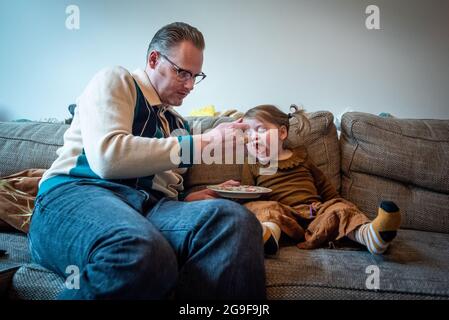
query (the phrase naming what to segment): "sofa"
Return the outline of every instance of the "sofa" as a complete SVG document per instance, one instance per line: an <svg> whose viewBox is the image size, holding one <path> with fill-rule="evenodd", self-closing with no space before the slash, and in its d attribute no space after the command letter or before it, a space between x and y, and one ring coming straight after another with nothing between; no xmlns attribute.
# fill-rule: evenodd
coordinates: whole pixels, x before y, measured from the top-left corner
<svg viewBox="0 0 449 320"><path fill-rule="evenodd" d="M383 198L395 201L402 210L402 225L395 240L386 253L380 257L372 255L362 247L350 243L332 242L321 248L313 250L300 250L288 239L282 237L279 257L265 259L267 277L266 284L268 298L275 300L326 299L449 299L449 120L433 120L401 119L356 112L345 113L336 127L332 113L325 111L308 113L312 128L306 136L295 135L293 122L288 143L293 146L303 142L316 165L324 172L344 198L353 202L372 219L376 216L378 205ZM0 258L0 294L3 299L54 299L64 287L64 278L31 262L26 234L13 229L0 221L0 249L6 249L8 254ZM56 157L56 150L63 144L63 134L69 126L65 124L30 122L2 122L0 126L0 178L30 168L48 168ZM187 190L197 190L209 185L232 179L240 179L240 165L213 164L209 165L194 165L185 176L185 186ZM232 121L230 117L190 117L191 129L202 132L224 121Z"/></svg>

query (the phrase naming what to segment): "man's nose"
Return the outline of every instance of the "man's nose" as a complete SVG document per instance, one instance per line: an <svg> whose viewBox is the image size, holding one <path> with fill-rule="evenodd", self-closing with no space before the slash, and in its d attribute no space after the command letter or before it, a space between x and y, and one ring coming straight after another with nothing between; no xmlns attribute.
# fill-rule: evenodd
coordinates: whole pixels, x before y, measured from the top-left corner
<svg viewBox="0 0 449 320"><path fill-rule="evenodd" d="M185 81L185 88L189 90L189 91L193 90L195 83L195 78L190 78L189 80Z"/></svg>

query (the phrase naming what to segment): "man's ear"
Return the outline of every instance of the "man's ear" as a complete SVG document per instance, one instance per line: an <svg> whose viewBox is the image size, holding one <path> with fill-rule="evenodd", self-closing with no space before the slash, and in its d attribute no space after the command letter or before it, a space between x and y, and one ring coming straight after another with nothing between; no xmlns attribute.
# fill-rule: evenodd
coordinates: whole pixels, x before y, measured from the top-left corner
<svg viewBox="0 0 449 320"><path fill-rule="evenodd" d="M159 53L155 50L152 50L148 56L148 60L147 62L148 66L152 69L155 69L159 61Z"/></svg>

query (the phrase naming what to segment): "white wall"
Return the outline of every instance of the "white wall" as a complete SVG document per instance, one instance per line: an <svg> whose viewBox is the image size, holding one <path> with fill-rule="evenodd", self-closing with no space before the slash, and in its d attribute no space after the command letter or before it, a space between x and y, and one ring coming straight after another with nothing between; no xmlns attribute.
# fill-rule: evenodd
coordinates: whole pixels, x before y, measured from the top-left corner
<svg viewBox="0 0 449 320"><path fill-rule="evenodd" d="M374 113L389 112L398 117L449 119L449 0L253 0L249 1L171 0L167 1L119 0L0 0L0 118L7 119L25 118L35 120L50 118L64 119L68 117L67 105L74 102L94 73L105 66L122 65L132 70L144 66L146 50L150 39L160 26L175 21L185 21L198 27L204 34L206 41L204 71L209 77L195 89L178 111L186 116L192 108L212 104L220 111L231 108L247 109L260 103L273 103L285 110L292 103L303 104L308 111L330 110L337 116L347 109ZM71 4L78 5L81 13L80 30L72 32L65 27L66 7ZM371 4L379 6L381 30L367 30L365 8Z"/></svg>

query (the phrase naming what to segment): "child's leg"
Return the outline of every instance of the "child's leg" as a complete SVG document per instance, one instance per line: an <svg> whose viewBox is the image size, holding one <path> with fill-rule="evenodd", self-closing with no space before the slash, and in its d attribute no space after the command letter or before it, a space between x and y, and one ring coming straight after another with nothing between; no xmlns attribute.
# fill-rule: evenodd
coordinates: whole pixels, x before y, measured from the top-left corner
<svg viewBox="0 0 449 320"><path fill-rule="evenodd" d="M275 255L278 253L279 247L279 241L281 234L281 230L279 226L275 223L271 222L262 222L263 232L264 250L265 254L270 255Z"/></svg>
<svg viewBox="0 0 449 320"><path fill-rule="evenodd" d="M279 248L279 240L282 232L293 239L298 240L302 239L304 235L304 230L298 223L293 215L288 210L288 208L275 201L252 201L244 204L246 208L253 212L262 225L263 229L264 251L266 255L276 255Z"/></svg>
<svg viewBox="0 0 449 320"><path fill-rule="evenodd" d="M385 252L391 242L395 237L400 226L401 220L401 215L399 209L394 202L388 201L382 201L379 208L377 217L370 223L364 224L349 234L347 235L350 239L366 246L369 251L373 254L381 254Z"/></svg>

